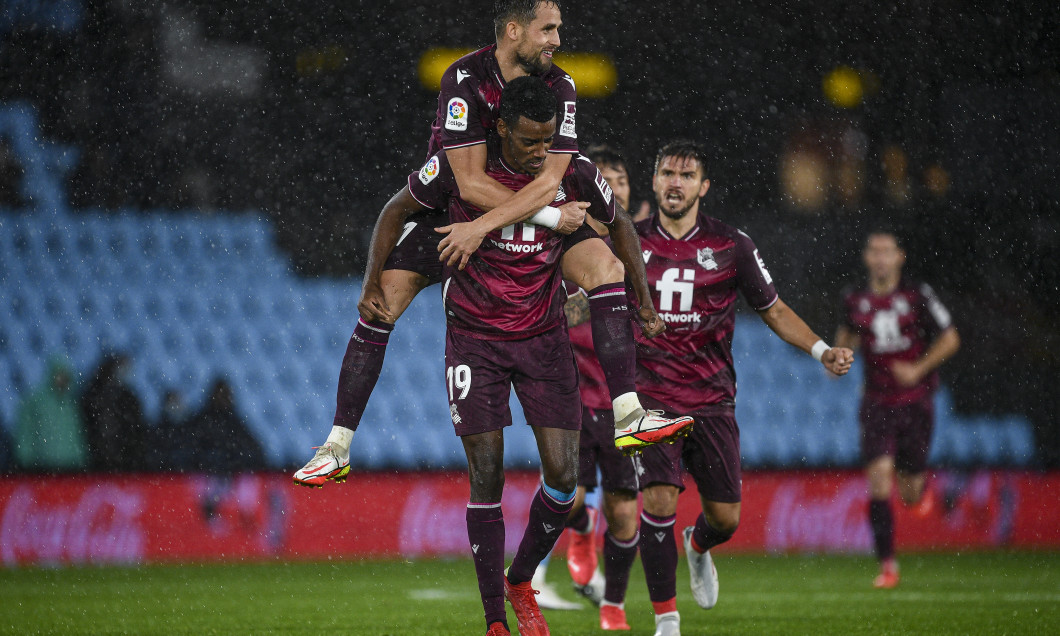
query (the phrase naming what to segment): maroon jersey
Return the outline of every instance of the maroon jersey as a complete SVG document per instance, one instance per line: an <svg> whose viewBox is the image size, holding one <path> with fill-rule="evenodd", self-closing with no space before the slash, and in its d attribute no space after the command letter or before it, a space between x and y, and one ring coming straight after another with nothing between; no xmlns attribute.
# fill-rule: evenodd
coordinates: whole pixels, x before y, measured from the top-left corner
<svg viewBox="0 0 1060 636"><path fill-rule="evenodd" d="M579 387L582 404L590 408L598 410L608 410L612 408L611 399L604 372L595 353L592 335L591 323L587 321L574 327L569 328L569 337L579 374ZM577 294L584 294L584 290L578 289Z"/></svg>
<svg viewBox="0 0 1060 636"><path fill-rule="evenodd" d="M860 337L862 353L865 361L865 399L883 405L904 405L930 399L938 384L937 372L930 373L913 387L904 387L898 384L890 370L895 361L914 361L922 356L937 335L952 325L950 313L937 298L931 287L925 284L915 284L903 279L895 290L885 295L876 295L868 288L845 290L843 302L843 323Z"/></svg>
<svg viewBox="0 0 1060 636"><path fill-rule="evenodd" d="M449 328L457 333L493 340L511 340L527 338L544 332L562 323L565 318L562 309L566 296L562 288L559 262L563 252L564 236L546 228L527 223L518 223L489 233L464 270L446 269L443 294ZM432 157L422 169L409 177L410 192L424 207L447 208L452 222L467 222L481 216L483 212L458 198L456 181L443 150ZM588 214L608 225L614 222L615 206L613 194L595 165L585 157L579 156L568 166L553 205L558 206L571 201L589 202ZM490 156L486 174L516 192L533 180L532 176L514 171L498 156Z"/></svg>
<svg viewBox="0 0 1060 636"><path fill-rule="evenodd" d="M440 150L470 146L486 142L489 132L495 130L502 90L506 84L495 56L496 45L491 45L460 58L447 69L442 78L436 118L432 125L428 156L432 156ZM578 152L575 118L576 112L576 90L573 78L553 64L541 77L556 95L558 107L556 136L549 152L574 154Z"/></svg>
<svg viewBox="0 0 1060 636"><path fill-rule="evenodd" d="M651 340L635 329L637 343L637 391L654 403L650 407L692 415L711 415L733 410L736 382L731 347L735 322L735 304L738 290L752 308L761 311L771 306L779 299L772 280L752 240L744 233L702 213L698 216L696 226L682 238L674 238L660 225L657 213L636 225L641 241L648 283L657 310L667 326L666 331Z"/></svg>

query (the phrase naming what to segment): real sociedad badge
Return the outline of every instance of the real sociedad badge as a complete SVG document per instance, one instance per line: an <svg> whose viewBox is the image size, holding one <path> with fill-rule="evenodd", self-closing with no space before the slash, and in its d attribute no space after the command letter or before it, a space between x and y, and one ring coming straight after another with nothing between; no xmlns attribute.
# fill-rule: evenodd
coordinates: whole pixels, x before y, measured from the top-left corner
<svg viewBox="0 0 1060 636"><path fill-rule="evenodd" d="M714 270L718 269L718 265L714 257L714 250L708 247L700 249L697 253L697 261L700 266L707 270Z"/></svg>

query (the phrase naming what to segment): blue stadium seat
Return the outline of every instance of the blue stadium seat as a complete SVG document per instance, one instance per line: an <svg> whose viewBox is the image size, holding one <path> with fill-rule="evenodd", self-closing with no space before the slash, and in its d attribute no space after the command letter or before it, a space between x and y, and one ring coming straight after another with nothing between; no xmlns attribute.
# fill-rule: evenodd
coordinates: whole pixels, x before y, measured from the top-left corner
<svg viewBox="0 0 1060 636"><path fill-rule="evenodd" d="M7 356L0 356L0 423L8 427L13 427L16 419L19 402L22 396L20 391L16 388L14 379L8 364Z"/></svg>
<svg viewBox="0 0 1060 636"><path fill-rule="evenodd" d="M763 447L762 436L757 434L748 434L748 432L741 423L741 432L740 443L742 463L745 468L756 468L765 464L763 453Z"/></svg>
<svg viewBox="0 0 1060 636"><path fill-rule="evenodd" d="M1027 467L1032 465L1035 459L1035 444L1034 435L1030 423L1021 417L1009 417L1000 422L1003 441L1002 461L1010 466Z"/></svg>
<svg viewBox="0 0 1060 636"><path fill-rule="evenodd" d="M977 442L975 460L977 464L991 466L1000 463L1003 441L998 427L989 418L976 418L974 425L974 435Z"/></svg>

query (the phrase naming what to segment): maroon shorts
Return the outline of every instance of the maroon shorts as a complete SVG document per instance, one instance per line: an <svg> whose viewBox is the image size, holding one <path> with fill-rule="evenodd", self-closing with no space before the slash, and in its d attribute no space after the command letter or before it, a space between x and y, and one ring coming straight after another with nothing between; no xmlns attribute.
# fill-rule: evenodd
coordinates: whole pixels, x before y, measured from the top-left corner
<svg viewBox="0 0 1060 636"><path fill-rule="evenodd" d="M590 492L594 491L599 483L605 492L624 491L637 492L637 477L633 461L617 450L614 443L614 416L611 410L597 410L582 406L582 426L579 449L579 476L578 485L583 486ZM601 477L598 483L597 477L597 469L598 465Z"/></svg>
<svg viewBox="0 0 1060 636"><path fill-rule="evenodd" d="M687 438L680 438L673 444L664 443L653 445L634 457L641 490L654 483L670 484L684 490L682 469L687 470L695 482L701 496L706 500L723 503L737 503L741 501L741 485L742 481L739 432L734 414L695 417L691 432ZM666 417L676 417L672 413Z"/></svg>
<svg viewBox="0 0 1060 636"><path fill-rule="evenodd" d="M434 227L441 227L449 224L449 216L445 213L418 216L405 224L403 233L387 259L383 269L390 270L405 270L414 272L428 279L429 284L440 283L443 277L443 265L439 259L438 245L445 235L434 231Z"/></svg>
<svg viewBox="0 0 1060 636"><path fill-rule="evenodd" d="M445 213L419 216L405 224L403 233L384 264L384 270L405 270L414 272L428 279L430 285L443 281L443 265L439 258L438 246L445 235L434 231L434 227L441 227L451 223L448 217ZM564 251L585 240L600 237L588 224L583 224L580 228L565 237L563 245Z"/></svg>
<svg viewBox="0 0 1060 636"><path fill-rule="evenodd" d="M509 406L510 388L513 386L530 426L576 430L581 428L578 377L566 330L561 326L539 335L520 340L504 341L480 339L446 330L446 377L451 415L456 434L461 436L499 430L513 423Z"/></svg>
<svg viewBox="0 0 1060 636"><path fill-rule="evenodd" d="M887 406L863 400L859 413L862 439L862 459L867 463L881 456L894 457L896 468L901 472L914 474L926 470L934 419L934 406L930 400L901 406Z"/></svg>

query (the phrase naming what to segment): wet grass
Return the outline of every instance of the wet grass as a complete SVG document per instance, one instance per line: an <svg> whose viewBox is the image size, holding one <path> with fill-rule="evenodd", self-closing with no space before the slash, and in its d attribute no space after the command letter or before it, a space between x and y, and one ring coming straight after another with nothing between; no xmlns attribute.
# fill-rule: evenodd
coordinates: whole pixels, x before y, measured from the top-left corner
<svg viewBox="0 0 1060 636"><path fill-rule="evenodd" d="M471 561L426 561L361 561L310 563L211 564L0 570L0 634L250 634L461 635L485 633ZM1060 634L1060 553L997 553L905 555L902 559L902 585L894 591L872 590L875 563L867 557L794 557L718 555L717 561L722 585L719 605L711 611L699 610L689 596L686 565L679 567L678 591L683 635L744 635L970 634L999 635ZM626 607L633 635L652 635L654 624L639 562L634 570ZM583 611L545 612L554 636L599 634L596 609L588 606ZM555 559L548 575L562 593L570 590L563 560Z"/></svg>

